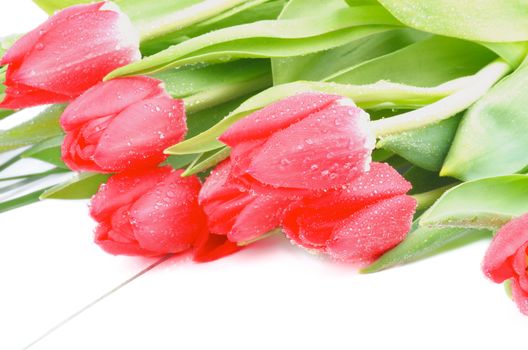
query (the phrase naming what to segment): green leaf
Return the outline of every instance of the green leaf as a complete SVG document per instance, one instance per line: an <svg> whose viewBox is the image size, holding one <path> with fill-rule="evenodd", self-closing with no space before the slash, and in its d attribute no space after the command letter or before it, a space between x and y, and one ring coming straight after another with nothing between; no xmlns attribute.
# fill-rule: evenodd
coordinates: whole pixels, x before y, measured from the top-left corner
<svg viewBox="0 0 528 350"><path fill-rule="evenodd" d="M65 136L60 135L49 139L35 145L23 152L20 156L22 158L32 158L40 160L54 165L61 168L68 169L62 160L61 155L61 145Z"/></svg>
<svg viewBox="0 0 528 350"><path fill-rule="evenodd" d="M522 41L528 40L528 12L526 8L526 3L516 0L468 0L464 1L456 0L378 0L378 2L391 12L394 16L407 26L431 33L460 38L475 41L503 42Z"/></svg>
<svg viewBox="0 0 528 350"><path fill-rule="evenodd" d="M216 165L228 157L230 153L230 149L227 147L223 147L216 150L209 151L199 155L189 166L181 176L188 176L199 173L208 169Z"/></svg>
<svg viewBox="0 0 528 350"><path fill-rule="evenodd" d="M528 137L528 120L526 116L526 101L528 101L528 65L524 65L497 84L482 98L470 108L464 116L440 174L466 180L501 175L510 174L522 171L528 164Z"/></svg>
<svg viewBox="0 0 528 350"><path fill-rule="evenodd" d="M269 60L259 59L249 59L221 64L191 66L168 70L156 73L154 77L163 81L169 94L176 98L181 98L185 99L186 112L189 114L204 110L255 92L262 90L271 86L271 70ZM234 70L238 74L233 74Z"/></svg>
<svg viewBox="0 0 528 350"><path fill-rule="evenodd" d="M229 61L237 58L282 57L301 55L332 48L361 37L393 28L399 24L383 8L376 6L365 6L333 12L313 18L289 20L261 21L217 30L183 42L142 60L117 69L108 75L106 79L127 75L145 74L173 67L177 67L196 63Z"/></svg>
<svg viewBox="0 0 528 350"><path fill-rule="evenodd" d="M525 58L527 54L528 50L528 42L512 42L500 43L480 42L480 44L492 51L509 63L512 68L517 68Z"/></svg>
<svg viewBox="0 0 528 350"><path fill-rule="evenodd" d="M360 270L361 273L372 273L398 265L400 265L420 260L445 250L455 245L459 246L481 238L490 236L491 232L486 230L482 230L462 228L436 228L418 227L415 224L413 229L399 245L387 252L368 266Z"/></svg>
<svg viewBox="0 0 528 350"><path fill-rule="evenodd" d="M473 75L497 56L492 51L480 45L462 40L437 36L433 36L404 47L398 50L356 65L351 66L327 78L326 80L340 83L361 84L373 83L382 80L417 86L430 87L459 77Z"/></svg>
<svg viewBox="0 0 528 350"><path fill-rule="evenodd" d="M202 153L224 146L216 139L230 126L237 121L251 113L283 98L303 92L316 91L332 94L339 94L350 98L359 106L363 108L371 108L382 107L389 108L397 106L401 108L408 107L419 107L438 100L452 93L453 86L441 86L434 88L421 88L386 82L379 82L375 84L360 86L330 83L300 81L298 82L274 86L248 99L216 125L196 136L169 148L165 151L170 154L177 154Z"/></svg>
<svg viewBox="0 0 528 350"><path fill-rule="evenodd" d="M0 214L8 211L14 209L27 205L34 203L39 201L41 194L45 192L47 188L38 190L28 194L12 199L6 201L0 202Z"/></svg>
<svg viewBox="0 0 528 350"><path fill-rule="evenodd" d="M454 139L457 128L460 122L461 116L458 115L426 127L387 136L380 139L377 144L377 148L383 148L399 155L416 165L427 170L434 171L439 171L449 150L451 143Z"/></svg>
<svg viewBox="0 0 528 350"><path fill-rule="evenodd" d="M59 124L59 118L65 107L65 105L53 105L42 112L34 118L28 121L18 125L8 130L4 130L0 131L0 152L2 152L34 144L62 134L61 128Z"/></svg>
<svg viewBox="0 0 528 350"><path fill-rule="evenodd" d="M33 2L50 15L54 14L57 11L73 5L84 3L89 3L93 0L33 0ZM119 2L119 0L114 0L114 2Z"/></svg>
<svg viewBox="0 0 528 350"><path fill-rule="evenodd" d="M40 195L40 199L84 199L89 198L95 194L102 183L105 183L110 176L109 174L102 174L85 172L85 173L76 174L73 178L65 182L52 187L48 189Z"/></svg>
<svg viewBox="0 0 528 350"><path fill-rule="evenodd" d="M423 214L420 222L420 226L452 227L497 229L515 217L528 212L528 175L511 175L475 180L463 183L445 192L428 211Z"/></svg>
<svg viewBox="0 0 528 350"><path fill-rule="evenodd" d="M149 56L188 39L194 37L219 29L264 20L269 20L276 19L285 4L286 0L253 0L244 3L220 14L186 28L182 28L175 33L171 33L157 37L152 40L145 41L141 43L141 51L144 56Z"/></svg>
<svg viewBox="0 0 528 350"><path fill-rule="evenodd" d="M299 80L324 81L334 81L331 77L340 72L356 66L366 61L388 54L413 43L424 35L416 31L407 29L400 29L376 34L360 39L336 48L307 55L272 59L273 65L273 73L275 85ZM344 83L350 83L343 80Z"/></svg>

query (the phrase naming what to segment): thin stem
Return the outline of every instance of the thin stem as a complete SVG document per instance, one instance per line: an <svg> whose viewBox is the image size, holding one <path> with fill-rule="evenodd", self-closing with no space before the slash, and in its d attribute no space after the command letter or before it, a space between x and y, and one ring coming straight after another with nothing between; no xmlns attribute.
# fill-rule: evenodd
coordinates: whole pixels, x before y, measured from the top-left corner
<svg viewBox="0 0 528 350"><path fill-rule="evenodd" d="M187 113L194 113L236 98L258 90L264 89L272 84L271 76L265 75L255 79L238 83L219 86L184 98L185 106Z"/></svg>
<svg viewBox="0 0 528 350"><path fill-rule="evenodd" d="M10 177L0 178L0 182L16 180L23 179L36 179L48 176L54 174L69 172L69 170L57 167L46 171L37 173L29 174L14 176Z"/></svg>
<svg viewBox="0 0 528 350"><path fill-rule="evenodd" d="M441 196L448 190L458 184L458 183L454 184L450 184L430 191L417 194L411 196L418 202L416 210L418 211L423 210L428 208Z"/></svg>
<svg viewBox="0 0 528 350"><path fill-rule="evenodd" d="M263 239L273 236L277 234L281 234L283 232L282 231L279 227L257 237L246 241L240 242L237 243L238 246L246 246L250 244L254 243Z"/></svg>
<svg viewBox="0 0 528 350"><path fill-rule="evenodd" d="M381 137L422 127L439 122L452 116L466 109L479 99L499 80L509 72L511 68L507 63L500 59L498 59L488 65L473 76L473 82L468 86L463 89L448 96L439 101L416 110L398 115L394 117L373 121L372 126L377 137Z"/></svg>

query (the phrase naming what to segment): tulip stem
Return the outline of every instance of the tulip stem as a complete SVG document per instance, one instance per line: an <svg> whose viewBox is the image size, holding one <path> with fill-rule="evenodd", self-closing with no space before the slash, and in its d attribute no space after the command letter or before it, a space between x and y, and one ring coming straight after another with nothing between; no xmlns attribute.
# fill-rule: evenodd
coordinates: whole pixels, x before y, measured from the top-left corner
<svg viewBox="0 0 528 350"><path fill-rule="evenodd" d="M254 243L261 240L272 236L277 234L281 234L283 232L282 231L279 227L257 237L246 241L238 242L237 245L240 246L246 246L250 244Z"/></svg>
<svg viewBox="0 0 528 350"><path fill-rule="evenodd" d="M448 190L459 183L454 184L450 184L430 191L412 195L412 196L417 202L417 211L424 210L428 208L440 197Z"/></svg>
<svg viewBox="0 0 528 350"><path fill-rule="evenodd" d="M377 137L383 137L392 134L399 133L422 127L439 122L452 116L466 109L487 93L490 88L510 71L511 67L501 59L497 59L486 66L472 77L472 83L468 86L436 102L418 109L392 117L378 120L372 122L372 126Z"/></svg>
<svg viewBox="0 0 528 350"><path fill-rule="evenodd" d="M257 91L264 89L272 85L272 80L271 75L267 74L249 81L245 81L237 83L221 85L193 95L184 98L186 111L189 113L194 113L220 104L248 94Z"/></svg>

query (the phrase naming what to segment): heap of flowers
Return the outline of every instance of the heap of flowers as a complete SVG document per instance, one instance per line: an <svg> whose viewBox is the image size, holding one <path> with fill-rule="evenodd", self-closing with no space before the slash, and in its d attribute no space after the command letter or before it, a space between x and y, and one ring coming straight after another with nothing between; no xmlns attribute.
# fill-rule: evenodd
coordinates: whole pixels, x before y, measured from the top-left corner
<svg viewBox="0 0 528 350"><path fill-rule="evenodd" d="M438 32L417 21L401 19L400 6L389 0L376 5L364 5L331 0L340 6L317 9L330 25L308 29L313 17L290 13L300 1L264 1L268 7L243 1L205 6L181 24L164 21L172 15L159 12L158 22L145 24L127 0L120 3L130 16L110 1L61 8L41 0L46 9L59 10L40 26L20 37L3 41L0 116L5 117L22 108L48 104L55 105L31 122L0 132L0 152L19 148L23 151L0 167L0 171L25 157L33 157L57 166L49 171L16 178L39 180L50 175L72 171L76 176L65 183L0 202L0 212L44 198L91 198L90 214L97 223L95 242L108 253L151 257L190 251L197 263L221 259L273 234L280 234L297 246L371 272L419 258L452 241L463 230L497 232L484 259L483 270L496 283L506 282L521 312L528 314L528 216L528 201L517 194L528 187L528 178L521 174L527 164L522 143L506 142L510 157L498 163L469 132L477 125L496 127L497 94L508 96L499 107L515 119L523 96L508 94L527 71L521 63L526 51L489 50L482 42L516 42L521 39L506 35L489 38L477 28L469 35L460 28ZM458 68L438 73L434 54L422 72L397 80L402 63L415 64L408 52L435 47L456 53L443 66ZM500 131L507 139L491 139L496 148L525 127L504 126ZM390 73L384 67L393 56L402 57ZM473 61L456 61L469 52L477 53ZM398 31L405 24L414 29L414 36ZM249 8L256 19L240 15ZM362 73L360 63L370 68ZM481 201L488 196L496 196L488 202ZM397 38L400 44L386 44ZM500 84L493 86L512 71Z"/></svg>

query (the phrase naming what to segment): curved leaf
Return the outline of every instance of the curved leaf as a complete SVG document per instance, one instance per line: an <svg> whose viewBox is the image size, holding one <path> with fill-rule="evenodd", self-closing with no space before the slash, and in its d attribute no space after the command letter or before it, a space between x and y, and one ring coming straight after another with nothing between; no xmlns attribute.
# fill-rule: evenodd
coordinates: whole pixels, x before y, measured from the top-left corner
<svg viewBox="0 0 528 350"><path fill-rule="evenodd" d="M407 26L428 32L476 41L502 42L523 41L528 40L528 10L524 2L516 0L441 0L377 0L398 19Z"/></svg>
<svg viewBox="0 0 528 350"><path fill-rule="evenodd" d="M86 172L86 173L75 174L70 180L52 187L48 189L40 195L40 199L84 199L89 198L95 194L101 184L106 182L110 175L106 174L90 173Z"/></svg>
<svg viewBox="0 0 528 350"><path fill-rule="evenodd" d="M441 174L465 180L516 173L522 171L528 164L528 137L528 118L526 118L526 101L528 101L528 65L523 65L516 71L504 79L496 85L467 111L463 118L447 157L442 169Z"/></svg>
<svg viewBox="0 0 528 350"><path fill-rule="evenodd" d="M117 69L108 75L106 79L127 75L145 74L171 67L207 62L220 62L245 57L284 57L305 54L341 45L355 38L386 30L399 25L397 21L380 6L364 6L353 9L345 9L314 18L291 20L262 21L230 27L211 32L183 42L142 60Z"/></svg>
<svg viewBox="0 0 528 350"><path fill-rule="evenodd" d="M528 175L510 175L476 180L463 183L445 192L428 211L423 214L420 220L420 226L453 227L497 229L515 217L528 212Z"/></svg>

